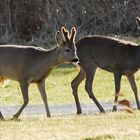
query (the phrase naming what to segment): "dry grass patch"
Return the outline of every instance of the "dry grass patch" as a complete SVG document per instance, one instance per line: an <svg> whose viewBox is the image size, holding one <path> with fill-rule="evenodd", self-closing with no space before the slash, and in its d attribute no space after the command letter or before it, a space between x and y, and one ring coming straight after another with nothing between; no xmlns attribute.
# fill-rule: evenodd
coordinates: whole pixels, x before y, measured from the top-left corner
<svg viewBox="0 0 140 140"><path fill-rule="evenodd" d="M37 139L44 140L96 140L113 140L129 140L133 139L138 140L140 139L140 124L139 126L140 118L140 112L136 111L133 114L125 113L126 112L109 113L98 115L83 115L79 116L75 115L67 116L54 116L53 118L49 119L44 116L33 117L27 118L29 117L25 117L21 118L21 121L10 121L0 122L0 139L5 140L39 140Z"/></svg>

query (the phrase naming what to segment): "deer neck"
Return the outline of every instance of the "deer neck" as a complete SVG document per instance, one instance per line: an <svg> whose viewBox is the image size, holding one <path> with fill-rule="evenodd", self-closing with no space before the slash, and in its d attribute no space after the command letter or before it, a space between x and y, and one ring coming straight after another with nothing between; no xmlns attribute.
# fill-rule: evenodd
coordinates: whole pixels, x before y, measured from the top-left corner
<svg viewBox="0 0 140 140"><path fill-rule="evenodd" d="M58 47L55 48L46 52L45 58L45 62L48 68L52 68L60 64L61 63L60 58L60 48Z"/></svg>

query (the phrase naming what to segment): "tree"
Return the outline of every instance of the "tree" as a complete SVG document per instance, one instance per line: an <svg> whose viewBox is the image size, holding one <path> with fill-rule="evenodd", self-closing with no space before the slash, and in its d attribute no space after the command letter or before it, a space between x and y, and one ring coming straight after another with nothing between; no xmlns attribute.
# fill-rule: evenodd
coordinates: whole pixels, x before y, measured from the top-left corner
<svg viewBox="0 0 140 140"><path fill-rule="evenodd" d="M41 0L0 0L0 44L12 43L27 44L44 45L48 45L54 40L54 36L55 32L61 28L61 26L65 26L68 28L74 26L78 29L78 33L77 37L89 34L115 35L125 35L138 36L139 34L137 27L136 28L135 18L140 15L140 4L139 0L90 0Z"/></svg>

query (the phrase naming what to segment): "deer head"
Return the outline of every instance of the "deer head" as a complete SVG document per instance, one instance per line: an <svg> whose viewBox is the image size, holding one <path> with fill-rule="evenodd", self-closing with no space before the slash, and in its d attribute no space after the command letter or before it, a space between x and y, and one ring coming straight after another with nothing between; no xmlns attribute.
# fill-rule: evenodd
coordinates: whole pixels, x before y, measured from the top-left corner
<svg viewBox="0 0 140 140"><path fill-rule="evenodd" d="M60 61L62 62L66 61L64 62L76 62L76 64L79 60L77 56L77 54L75 44L76 29L74 26L71 30L71 33L69 33L69 32L66 28L62 27L61 29L61 33L59 30L56 34L56 38L55 36L57 44L60 49Z"/></svg>

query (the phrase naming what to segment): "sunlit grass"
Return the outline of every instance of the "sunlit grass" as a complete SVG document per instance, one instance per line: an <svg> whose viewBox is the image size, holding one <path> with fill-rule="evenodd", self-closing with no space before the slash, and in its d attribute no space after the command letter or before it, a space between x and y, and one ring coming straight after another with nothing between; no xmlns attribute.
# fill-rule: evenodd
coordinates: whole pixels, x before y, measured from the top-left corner
<svg viewBox="0 0 140 140"><path fill-rule="evenodd" d="M74 103L74 99L72 93L71 86L71 82L75 77L78 73L79 69L79 67L74 67L70 66L72 67L61 67L54 69L46 81L46 92L47 90L49 104L69 104ZM102 70L98 70L95 77L94 81L93 86L94 93L98 100L102 102L113 102L115 93L114 92L114 79L113 74ZM2 105L21 104L22 100L22 96L20 90L18 82L13 81L9 81L5 88L0 87L0 104ZM133 92L132 91L129 83L128 82L126 77L122 77L121 90L121 94L123 94L123 97L118 97L121 99L126 99L131 101L135 101ZM43 104L38 90L36 84L31 84L29 90L30 104ZM92 99L89 99L88 95L84 88L85 81L84 81L80 84L79 89L79 97L81 102L84 103L92 103ZM138 87L138 91L140 94L140 80L139 75L139 71L136 75L136 82Z"/></svg>
<svg viewBox="0 0 140 140"><path fill-rule="evenodd" d="M109 113L98 115L93 114L89 115L83 115L79 116L75 115L65 116L54 116L54 117L50 119L43 116L33 117L24 117L19 121L1 121L0 124L0 139L5 140L39 140L37 139L44 140L97 140L134 140L139 140L140 138L140 124L139 126L140 118L140 112L137 111L133 113L135 114L131 114L124 112Z"/></svg>

